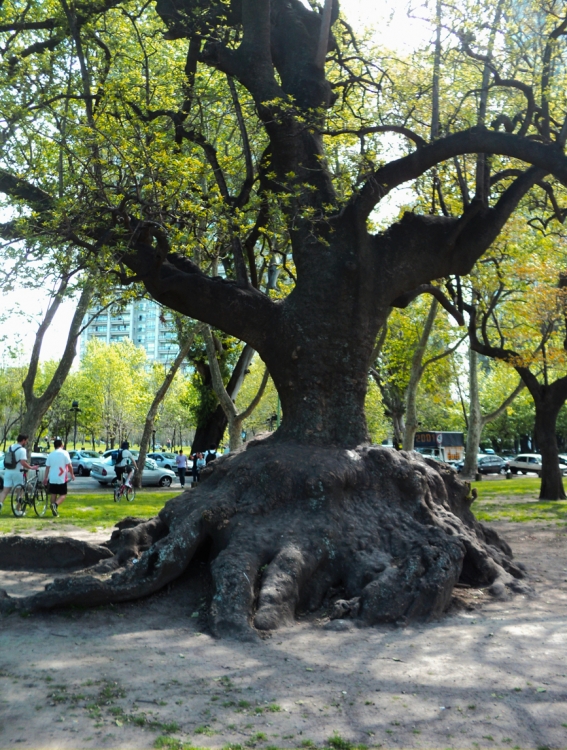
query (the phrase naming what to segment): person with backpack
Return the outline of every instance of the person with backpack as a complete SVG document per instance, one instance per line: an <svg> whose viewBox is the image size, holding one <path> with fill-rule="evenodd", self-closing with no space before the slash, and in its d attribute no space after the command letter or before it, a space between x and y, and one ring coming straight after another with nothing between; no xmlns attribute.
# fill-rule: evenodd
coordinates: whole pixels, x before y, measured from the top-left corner
<svg viewBox="0 0 567 750"><path fill-rule="evenodd" d="M134 469L139 468L134 457L130 451L130 443L126 440L124 440L119 449L112 452L112 461L118 482L121 483L123 475L126 474L126 480L124 484L128 487L131 487L131 481L134 474Z"/></svg>
<svg viewBox="0 0 567 750"><path fill-rule="evenodd" d="M206 465L217 459L217 452L216 448L214 444L212 444L206 454L205 459Z"/></svg>
<svg viewBox="0 0 567 750"><path fill-rule="evenodd" d="M38 470L39 466L30 465L27 460L27 453L26 448L28 441L28 436L24 434L19 434L17 438L16 443L9 447L7 452L4 455L4 466L5 470L4 477L4 485L0 495L0 512L1 512L6 496L10 493L13 487L23 483L22 471L27 470Z"/></svg>
<svg viewBox="0 0 567 750"><path fill-rule="evenodd" d="M119 450L113 451L112 458L112 462L114 465L118 482L121 483L123 478L124 473L126 473L127 477L125 482L126 486L131 487L131 479L134 473L134 469L138 469L136 462L133 455L130 451L128 441L123 441Z"/></svg>
<svg viewBox="0 0 567 750"><path fill-rule="evenodd" d="M61 439L54 439L54 450L48 457L46 463L47 470L43 480L44 485L48 487L48 492L51 496L51 508L53 516L59 516L58 509L61 503L64 501L67 494L67 485L70 476L73 481L75 477L69 453L65 450Z"/></svg>

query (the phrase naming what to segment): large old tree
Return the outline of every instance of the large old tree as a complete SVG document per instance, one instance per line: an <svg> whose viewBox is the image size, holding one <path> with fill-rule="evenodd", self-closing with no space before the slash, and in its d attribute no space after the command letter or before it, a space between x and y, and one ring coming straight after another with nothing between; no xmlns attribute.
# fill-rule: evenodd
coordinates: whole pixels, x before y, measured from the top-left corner
<svg viewBox="0 0 567 750"><path fill-rule="evenodd" d="M433 48L405 62L385 54L367 54L341 19L337 2L309 6L298 0L157 0L156 4L122 0L45 0L33 4L12 0L3 3L3 164L0 187L19 214L2 232L11 240L79 245L129 283L141 283L158 302L242 340L261 354L281 398L283 422L273 436L217 461L191 499L180 495L150 521L126 520L106 546L68 545L57 559L86 566L80 573L58 579L35 597L1 600L3 610L121 601L150 594L182 574L196 554L209 562L213 582L208 616L214 633L250 633L292 621L296 611L331 607L332 616L355 616L365 623L396 622L442 613L458 580L500 591L524 586L507 544L473 519L469 489L445 466L368 444L364 408L369 365L378 332L391 308L429 290L449 307L440 289L447 278L460 306L460 278L487 251L513 212L545 179L551 191L567 184L567 123L563 92L565 12L562 2L517 3L494 0L465 3L450 12L438 1ZM398 186L415 185L413 206L384 230L375 210ZM11 537L1 554L53 562L49 549ZM275 258L288 285L266 293L265 275Z"/></svg>

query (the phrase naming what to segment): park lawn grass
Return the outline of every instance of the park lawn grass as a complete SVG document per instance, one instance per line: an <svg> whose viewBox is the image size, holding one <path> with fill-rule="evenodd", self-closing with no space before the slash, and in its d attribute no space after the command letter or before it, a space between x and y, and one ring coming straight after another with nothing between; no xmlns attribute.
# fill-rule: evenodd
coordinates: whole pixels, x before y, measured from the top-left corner
<svg viewBox="0 0 567 750"><path fill-rule="evenodd" d="M13 517L8 499L0 516L0 534L13 533L20 534L29 531L56 529L58 525L64 526L72 535L72 526L91 531L112 528L116 522L129 515L145 518L153 517L163 506L167 500L180 494L178 490L156 492L145 489L138 492L133 503L128 503L124 500L114 504L112 492L109 488L108 493L91 493L70 494L61 509L59 517L54 518L49 509L44 518L37 518L32 509L28 509L27 517L20 519ZM486 522L504 520L516 522L543 522L562 525L567 523L567 501L538 501L540 479L536 477L523 477L510 480L485 480L473 483L479 494L471 507L478 521Z"/></svg>
<svg viewBox="0 0 567 750"><path fill-rule="evenodd" d="M135 500L129 503L122 499L118 504L113 501L113 493L111 489L107 493L92 493L70 494L61 507L59 517L53 517L49 508L44 518L38 518L32 508L28 508L26 518L16 518L12 515L9 496L0 516L0 533L13 533L20 534L31 531L55 529L57 525L78 527L93 532L102 529L110 529L120 520L127 516L147 518L155 516L169 499L180 494L180 491L154 492L146 490L137 491Z"/></svg>
<svg viewBox="0 0 567 750"><path fill-rule="evenodd" d="M553 524L567 524L567 501L539 501L538 498L541 481L538 477L523 477L510 480L491 480L472 483L477 489L478 497L474 502L471 509L479 521L485 522L505 520L515 522L545 522Z"/></svg>

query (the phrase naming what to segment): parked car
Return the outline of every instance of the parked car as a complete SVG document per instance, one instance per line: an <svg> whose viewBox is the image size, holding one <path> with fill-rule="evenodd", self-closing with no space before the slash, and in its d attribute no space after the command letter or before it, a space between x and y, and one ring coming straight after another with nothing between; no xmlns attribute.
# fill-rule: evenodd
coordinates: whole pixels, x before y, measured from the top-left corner
<svg viewBox="0 0 567 750"><path fill-rule="evenodd" d="M512 474L522 473L526 474L529 472L535 473L539 476L541 476L542 468L542 459L541 454L520 454L509 462L509 469ZM559 466L563 475L567 475L567 463L560 460Z"/></svg>
<svg viewBox="0 0 567 750"><path fill-rule="evenodd" d="M492 474L505 473L507 468L507 462L499 456L495 454L486 454L484 455L479 455L477 465L478 472L482 474Z"/></svg>
<svg viewBox="0 0 567 750"><path fill-rule="evenodd" d="M169 487L176 477L175 473L170 470L161 468L151 459L147 458L142 477L142 486L156 485L162 487ZM109 456L101 460L93 462L91 469L91 477L97 481L102 485L108 485L116 482L116 473L115 468Z"/></svg>
<svg viewBox="0 0 567 750"><path fill-rule="evenodd" d="M40 481L41 479L42 481L45 474L45 466L47 458L47 454L32 452L30 461L31 465L38 466L42 467L39 472ZM4 453L0 458L0 489L3 489L4 485L4 474L5 470L4 465Z"/></svg>
<svg viewBox="0 0 567 750"><path fill-rule="evenodd" d="M490 454L479 454L477 460L477 472L481 474L494 474L505 473L507 466L507 462L499 456ZM454 467L458 473L461 473L464 466L464 459L455 464Z"/></svg>
<svg viewBox="0 0 567 750"><path fill-rule="evenodd" d="M153 459L157 463L159 467L169 469L175 471L176 469L176 454L169 452L152 452L147 454L149 458Z"/></svg>
<svg viewBox="0 0 567 750"><path fill-rule="evenodd" d="M98 452L90 450L68 450L74 471L77 476L88 476L90 473L93 461L99 461L101 457Z"/></svg>

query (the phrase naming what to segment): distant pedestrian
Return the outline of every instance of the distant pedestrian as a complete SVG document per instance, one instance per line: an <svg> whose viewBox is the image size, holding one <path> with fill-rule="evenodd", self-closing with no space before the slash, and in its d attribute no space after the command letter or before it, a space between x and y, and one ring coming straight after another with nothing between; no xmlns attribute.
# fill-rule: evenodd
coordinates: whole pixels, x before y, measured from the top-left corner
<svg viewBox="0 0 567 750"><path fill-rule="evenodd" d="M181 486L184 488L185 484L185 479L187 468L187 457L183 454L183 450L181 449L175 459Z"/></svg>
<svg viewBox="0 0 567 750"><path fill-rule="evenodd" d="M192 476L193 478L193 486L196 486L200 479L200 473L202 469L206 466L206 463L203 454L199 452L193 454Z"/></svg>
<svg viewBox="0 0 567 750"><path fill-rule="evenodd" d="M48 492L51 496L51 508L53 516L58 516L58 508L65 499L67 492L67 484L69 479L74 480L75 478L69 453L64 449L62 440L56 439L54 442L54 451L47 456L46 467L46 471L43 482L48 488Z"/></svg>

